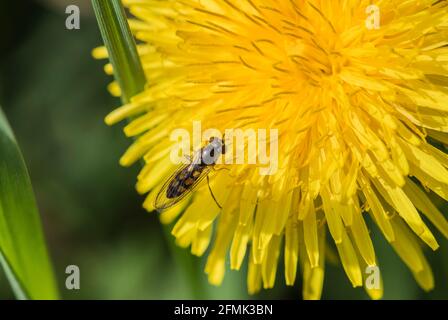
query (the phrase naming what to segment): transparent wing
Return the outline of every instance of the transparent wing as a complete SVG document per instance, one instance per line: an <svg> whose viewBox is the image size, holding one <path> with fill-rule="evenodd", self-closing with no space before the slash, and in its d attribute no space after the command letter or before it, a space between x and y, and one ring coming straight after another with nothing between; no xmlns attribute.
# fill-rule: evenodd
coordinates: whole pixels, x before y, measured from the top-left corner
<svg viewBox="0 0 448 320"><path fill-rule="evenodd" d="M181 184L174 185L170 182L177 180L181 172L187 169L189 170L193 170L193 164L184 164L179 167L165 182L157 195L155 200L154 207L158 211L162 211L167 209L173 206L181 201L196 188L205 177L209 174L211 167L205 167L201 174L188 189L181 193L178 197L170 198L167 197L167 194L171 193L172 189L179 188Z"/></svg>

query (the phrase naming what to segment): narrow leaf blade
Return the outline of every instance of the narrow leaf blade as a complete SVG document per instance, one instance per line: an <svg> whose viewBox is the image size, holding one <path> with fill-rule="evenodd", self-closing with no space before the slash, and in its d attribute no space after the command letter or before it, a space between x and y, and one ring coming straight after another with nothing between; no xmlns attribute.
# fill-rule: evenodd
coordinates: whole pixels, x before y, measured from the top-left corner
<svg viewBox="0 0 448 320"><path fill-rule="evenodd" d="M22 299L58 299L58 293L43 234L40 219L29 176L21 153L11 129L1 109L0 110L0 263L4 268L9 281L17 298Z"/></svg>

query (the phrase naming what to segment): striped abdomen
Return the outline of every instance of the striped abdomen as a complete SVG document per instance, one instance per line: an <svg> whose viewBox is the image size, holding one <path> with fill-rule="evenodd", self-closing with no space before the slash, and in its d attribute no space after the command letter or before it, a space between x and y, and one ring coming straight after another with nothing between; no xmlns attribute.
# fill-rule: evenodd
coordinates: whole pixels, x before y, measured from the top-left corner
<svg viewBox="0 0 448 320"><path fill-rule="evenodd" d="M181 171L171 182L167 190L167 195L166 193L167 198L171 199L176 198L182 195L182 194L190 189L201 175L201 174L206 167L206 165L202 164L192 164Z"/></svg>

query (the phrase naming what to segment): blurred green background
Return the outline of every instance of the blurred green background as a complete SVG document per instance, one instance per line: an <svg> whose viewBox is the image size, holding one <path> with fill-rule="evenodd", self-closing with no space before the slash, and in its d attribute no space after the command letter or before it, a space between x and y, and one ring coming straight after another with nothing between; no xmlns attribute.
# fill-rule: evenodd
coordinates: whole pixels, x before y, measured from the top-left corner
<svg viewBox="0 0 448 320"><path fill-rule="evenodd" d="M0 101L20 144L29 169L44 225L45 232L62 296L66 299L179 299L202 298L241 299L249 298L300 299L300 280L293 289L285 287L280 265L275 289L250 298L246 293L245 272L227 272L223 286L219 288L209 286L203 270L204 259L192 258L184 251L172 250L169 237L158 222L156 215L145 212L141 207L143 199L134 192L135 178L139 168L120 168L117 161L130 142L122 134L120 126L109 128L103 122L105 115L121 103L108 94L106 87L110 80L103 72L104 61L95 61L91 56L91 49L101 44L101 38L90 5L90 1L40 0L0 1ZM382 270L386 299L448 299L448 241L435 231L441 247L437 252L425 251L435 274L436 288L428 294L419 289L410 272L379 234L378 229L372 226L372 235ZM362 289L353 289L340 266L327 265L323 299L369 299ZM79 4L82 16L80 30L66 30L65 25L65 7L70 4ZM79 266L81 273L81 289L73 291L65 289L65 267L72 264ZM0 277L0 299L14 298L2 271Z"/></svg>

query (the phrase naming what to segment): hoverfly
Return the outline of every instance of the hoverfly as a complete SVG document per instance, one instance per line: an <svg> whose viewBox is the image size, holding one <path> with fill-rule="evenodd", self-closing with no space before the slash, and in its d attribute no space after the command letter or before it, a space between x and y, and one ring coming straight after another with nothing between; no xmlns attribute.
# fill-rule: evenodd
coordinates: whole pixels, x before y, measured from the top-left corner
<svg viewBox="0 0 448 320"><path fill-rule="evenodd" d="M207 145L196 152L192 158L191 163L180 166L164 184L155 199L154 208L159 211L164 210L178 203L197 187L202 180L206 177L211 195L219 208L222 208L216 199L210 187L208 174L222 154L225 154L226 148L223 140L216 137L212 137Z"/></svg>

